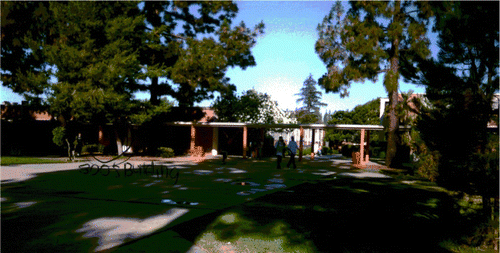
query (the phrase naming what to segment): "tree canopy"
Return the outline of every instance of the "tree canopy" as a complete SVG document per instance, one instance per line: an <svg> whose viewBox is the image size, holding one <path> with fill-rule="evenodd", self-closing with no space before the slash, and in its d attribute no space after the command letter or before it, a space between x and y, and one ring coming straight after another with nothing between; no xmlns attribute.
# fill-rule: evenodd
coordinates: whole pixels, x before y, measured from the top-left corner
<svg viewBox="0 0 500 253"><path fill-rule="evenodd" d="M286 123L291 119L291 114L280 110L276 101L273 101L268 94L258 92L252 89L246 91L240 96L232 94L224 96L219 96L212 105L219 121L226 122L265 123Z"/></svg>
<svg viewBox="0 0 500 253"><path fill-rule="evenodd" d="M216 2L209 1L205 2L186 1L172 2L165 2L145 1L141 12L146 18L146 29L145 40L141 48L141 63L144 67L140 89L150 92L152 104L156 104L160 96L169 95L178 101L180 106L193 106L194 102L199 102L205 99L213 98L213 92L227 93L232 92L235 88L224 74L229 67L240 67L244 69L249 66L255 66L255 61L250 50L256 42L256 37L263 32L264 24L260 23L252 30L246 27L243 22L231 28L231 21L236 15L238 9L235 3L226 1Z"/></svg>
<svg viewBox="0 0 500 253"><path fill-rule="evenodd" d="M348 90L352 82L376 81L380 73L385 73L383 82L390 99L389 112L388 141L386 161L387 166L396 166L392 163L396 153L396 149L399 142L397 134L399 120L396 113L396 106L398 102L398 91L400 75L405 73L404 68L415 68L414 58L425 58L430 55L429 44L426 34L429 16L432 12L427 3L415 1L351 1L349 11L345 13L341 2L336 2L330 12L318 26L319 38L316 44L316 51L327 67L328 72L319 79L319 83L328 92L339 92L342 98L349 95Z"/></svg>
<svg viewBox="0 0 500 253"><path fill-rule="evenodd" d="M295 101L302 102L303 106L296 111L295 114L297 118L300 123L315 123L321 120L320 107L328 105L325 103L321 102L322 93L316 89L317 82L313 78L311 73L310 75L304 82L303 87L299 90L301 91L295 95L300 97Z"/></svg>
<svg viewBox="0 0 500 253"><path fill-rule="evenodd" d="M163 96L170 95L182 106L192 106L196 102L213 97L213 92L230 93L236 89L224 74L229 67L246 67L256 65L250 50L264 26L261 22L253 30L246 27L243 22L233 27L231 21L239 10L233 2L148 2L77 2L2 2L2 33L1 58L2 84L32 100L47 103L51 109L51 113L59 119L64 127L67 121L90 122L98 124L111 123L118 125L128 124L131 120L135 122L148 122L152 116L162 114L172 106L161 102ZM150 91L151 97L149 102L135 100L133 94L138 91Z"/></svg>
<svg viewBox="0 0 500 253"><path fill-rule="evenodd" d="M158 105L159 98L165 95L170 95L182 106L191 106L196 102L213 97L214 92L232 92L235 88L224 74L229 67L238 67L245 68L256 64L250 50L256 42L256 37L263 32L264 25L260 23L253 30L246 27L244 23L234 26L231 22L238 10L233 2L147 2L111 3L89 2L60 3L56 2L2 2L2 84L9 87L15 92L34 97L44 94L53 98L53 90L62 91L61 85L65 82L74 82L77 78L91 80L106 76L98 82L112 83L119 93L125 94L122 99L129 99L134 91L150 91L152 105ZM123 80L118 80L107 76L107 74L114 75ZM113 91L103 89L107 95ZM81 67L88 68L84 74ZM116 98L105 98L117 102ZM64 98L57 97L56 102Z"/></svg>
<svg viewBox="0 0 500 253"><path fill-rule="evenodd" d="M499 19L499 2L441 2L433 4L436 14L436 23L434 30L438 32L440 49L437 60L423 60L419 66L422 72L413 76L426 87L426 96L431 106L424 108L417 121L418 128L425 143L430 150L439 154L436 158L438 162L438 182L450 188L470 193L483 195L485 206L489 206L489 197L498 195L498 133L491 133L486 126L499 112L492 109L493 95L498 92L499 74L499 23L490 21ZM498 124L498 116L495 123Z"/></svg>
<svg viewBox="0 0 500 253"><path fill-rule="evenodd" d="M351 111L337 111L332 114L329 114L327 124L350 124L373 125L380 125L379 110L379 103L380 99L378 98L370 101L362 105L357 106ZM359 131L341 130L327 130L325 136L326 140L335 142L338 144L342 143L344 140L350 142L357 142L360 138ZM377 135L374 135L372 140L377 140Z"/></svg>

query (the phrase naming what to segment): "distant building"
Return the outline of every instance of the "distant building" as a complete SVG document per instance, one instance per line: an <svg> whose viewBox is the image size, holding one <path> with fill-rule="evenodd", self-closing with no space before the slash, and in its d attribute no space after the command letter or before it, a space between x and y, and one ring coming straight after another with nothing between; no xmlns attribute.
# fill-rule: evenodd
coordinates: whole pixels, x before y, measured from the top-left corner
<svg viewBox="0 0 500 253"><path fill-rule="evenodd" d="M385 115L385 108L388 107L389 103L389 99L387 98L380 98L380 103L379 116L382 123L382 121ZM496 112L497 115L499 111L499 109L500 93L496 93L493 98L492 101L492 110ZM411 103L408 105L414 109L416 109L415 105L411 102L412 99L417 98L422 99L424 103L427 101L424 93L420 94L412 94L409 99ZM498 122L493 120L491 120L488 124L488 128L498 128ZM410 112L410 117L416 117L416 113ZM401 102L403 99L401 94L399 94L399 98Z"/></svg>
<svg viewBox="0 0 500 253"><path fill-rule="evenodd" d="M40 107L31 106L24 100L22 104L16 103L12 103L5 101L1 104L1 119L9 121L18 120L24 120L28 119L40 121L49 121L55 118L47 112L46 108Z"/></svg>

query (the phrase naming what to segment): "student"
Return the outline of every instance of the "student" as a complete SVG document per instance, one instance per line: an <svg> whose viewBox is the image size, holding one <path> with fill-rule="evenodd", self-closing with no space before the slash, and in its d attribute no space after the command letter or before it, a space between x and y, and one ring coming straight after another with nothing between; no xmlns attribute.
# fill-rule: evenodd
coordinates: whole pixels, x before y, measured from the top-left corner
<svg viewBox="0 0 500 253"><path fill-rule="evenodd" d="M294 141L294 137L292 136L291 135L291 139L287 147L290 152L290 157L289 161L287 165L287 168L289 168L292 163L295 170L297 167L295 163L295 161L294 157L296 154L298 147L297 143Z"/></svg>
<svg viewBox="0 0 500 253"><path fill-rule="evenodd" d="M285 150L286 146L282 137L280 136L278 141L275 145L276 150L277 162L277 169L281 169L281 163L283 154Z"/></svg>

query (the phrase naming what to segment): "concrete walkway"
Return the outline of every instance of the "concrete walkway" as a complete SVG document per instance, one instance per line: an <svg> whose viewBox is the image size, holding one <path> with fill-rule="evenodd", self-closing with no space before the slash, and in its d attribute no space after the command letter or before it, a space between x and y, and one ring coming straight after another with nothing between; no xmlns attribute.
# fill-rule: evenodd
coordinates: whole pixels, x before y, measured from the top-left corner
<svg viewBox="0 0 500 253"><path fill-rule="evenodd" d="M80 165L87 163L88 162L78 162L74 163L64 163L42 164L26 164L16 165L0 166L0 178L2 184L7 183L18 182L27 180L32 178L41 173L45 173L78 169Z"/></svg>

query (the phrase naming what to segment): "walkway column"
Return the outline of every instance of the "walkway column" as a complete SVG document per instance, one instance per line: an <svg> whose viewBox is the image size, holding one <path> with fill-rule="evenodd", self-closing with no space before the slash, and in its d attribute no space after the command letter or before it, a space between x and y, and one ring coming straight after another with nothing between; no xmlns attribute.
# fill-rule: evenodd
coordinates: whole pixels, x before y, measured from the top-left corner
<svg viewBox="0 0 500 253"><path fill-rule="evenodd" d="M365 129L361 129L361 133L360 150L360 165L364 165L365 164L364 157L364 147L365 137L364 139L365 135Z"/></svg>
<svg viewBox="0 0 500 253"><path fill-rule="evenodd" d="M314 128L310 130L312 130L312 136L311 151L311 157L312 161L314 159L315 147L315 130Z"/></svg>
<svg viewBox="0 0 500 253"><path fill-rule="evenodd" d="M214 127L213 129L212 127L213 132L212 147L212 155L214 156L218 155L218 127Z"/></svg>
<svg viewBox="0 0 500 253"><path fill-rule="evenodd" d="M191 134L190 151L193 152L194 152L195 148L195 143L196 133L195 126L193 125L191 125Z"/></svg>
<svg viewBox="0 0 500 253"><path fill-rule="evenodd" d="M368 151L370 151L369 146L370 148L370 132L371 131L367 130L367 134L366 141L367 144L366 149L365 161L368 162L369 162L369 156L370 152Z"/></svg>
<svg viewBox="0 0 500 253"><path fill-rule="evenodd" d="M300 126L300 134L299 151L299 157L298 161L300 162L302 160L303 150L303 144L304 134L304 130L302 126Z"/></svg>
<svg viewBox="0 0 500 253"><path fill-rule="evenodd" d="M243 129L243 159L246 159L247 147L247 126L244 126Z"/></svg>

